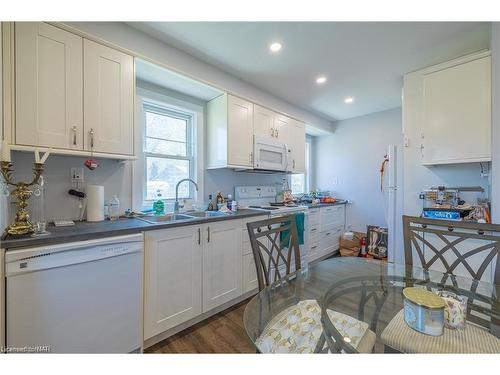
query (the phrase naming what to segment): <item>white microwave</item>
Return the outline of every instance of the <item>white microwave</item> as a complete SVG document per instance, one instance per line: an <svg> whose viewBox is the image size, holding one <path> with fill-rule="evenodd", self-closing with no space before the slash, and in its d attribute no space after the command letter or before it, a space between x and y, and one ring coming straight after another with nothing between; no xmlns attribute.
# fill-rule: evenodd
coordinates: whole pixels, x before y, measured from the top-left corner
<svg viewBox="0 0 500 375"><path fill-rule="evenodd" d="M254 136L254 161L253 165L254 169L262 170L283 171L287 171L288 167L288 162L290 150L286 144L277 140L263 137Z"/></svg>

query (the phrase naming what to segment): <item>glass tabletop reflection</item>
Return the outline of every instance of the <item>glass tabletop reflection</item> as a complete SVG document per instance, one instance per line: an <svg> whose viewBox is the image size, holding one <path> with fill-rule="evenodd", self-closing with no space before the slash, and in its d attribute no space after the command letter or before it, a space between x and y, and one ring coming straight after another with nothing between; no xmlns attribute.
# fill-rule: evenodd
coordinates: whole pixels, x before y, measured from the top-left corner
<svg viewBox="0 0 500 375"><path fill-rule="evenodd" d="M420 268L363 258L336 257L319 262L288 276L285 280L274 283L254 296L245 308L244 317L245 330L259 352L267 352L264 339L277 323L287 319L291 321L290 314L296 314L297 306L317 315L321 314L321 333L309 333L311 352L329 352L323 337L331 337L328 327L338 327L341 321L363 328L372 335L371 345L366 345L361 341L354 344L349 340L357 338L353 334L340 332L345 341L341 343L340 352L364 352L368 353L399 352L482 352L482 341L476 338L477 330L486 343L489 352L496 352L500 345L499 286L488 282L475 282L471 279L449 275L435 271L427 271ZM410 286L424 288L435 292L445 290L468 298L467 329L462 332L447 332L438 339L410 329L406 324L398 324L398 319L402 319L403 301L402 289ZM274 337L287 342L296 340L284 340L283 336L299 335L297 325L292 321L284 332L274 333Z"/></svg>

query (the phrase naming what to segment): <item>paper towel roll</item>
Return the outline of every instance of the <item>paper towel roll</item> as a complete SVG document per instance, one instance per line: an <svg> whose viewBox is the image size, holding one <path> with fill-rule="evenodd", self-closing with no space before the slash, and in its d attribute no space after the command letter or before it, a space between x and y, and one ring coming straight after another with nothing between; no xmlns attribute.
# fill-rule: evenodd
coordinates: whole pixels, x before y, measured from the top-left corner
<svg viewBox="0 0 500 375"><path fill-rule="evenodd" d="M87 221L91 222L102 221L104 220L104 187L99 185L87 185L86 191L87 203Z"/></svg>

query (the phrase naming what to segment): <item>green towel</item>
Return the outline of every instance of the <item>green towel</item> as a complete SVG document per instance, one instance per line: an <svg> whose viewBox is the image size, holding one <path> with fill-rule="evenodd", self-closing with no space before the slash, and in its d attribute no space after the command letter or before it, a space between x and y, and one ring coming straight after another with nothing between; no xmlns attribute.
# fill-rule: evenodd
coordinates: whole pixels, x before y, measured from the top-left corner
<svg viewBox="0 0 500 375"><path fill-rule="evenodd" d="M304 229L305 221L305 213L301 212L294 215L296 228L297 228L299 246L304 244L304 233L305 227ZM280 241L284 240L288 234L288 230L287 230L280 232ZM285 222L281 224L285 225Z"/></svg>

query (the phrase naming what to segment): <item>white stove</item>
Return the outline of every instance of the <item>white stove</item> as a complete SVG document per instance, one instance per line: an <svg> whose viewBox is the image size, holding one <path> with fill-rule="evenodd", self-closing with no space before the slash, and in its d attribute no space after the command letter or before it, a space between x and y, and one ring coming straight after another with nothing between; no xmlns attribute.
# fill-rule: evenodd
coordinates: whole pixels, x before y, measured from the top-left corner
<svg viewBox="0 0 500 375"><path fill-rule="evenodd" d="M277 192L276 187L272 186L237 186L235 189L235 198L240 208L246 208L257 209L269 212L270 216L283 216L281 215L297 212L307 212L307 206L295 205L277 205L274 203Z"/></svg>
<svg viewBox="0 0 500 375"><path fill-rule="evenodd" d="M240 208L247 208L256 209L268 212L270 218L278 217L300 212L305 213L304 224L305 231L304 236L304 244L300 245L302 267L306 269L309 259L309 236L307 228L308 228L308 207L299 205L289 206L271 206L271 204L275 202L276 192L276 187L272 186L239 186L235 188L235 198L237 201Z"/></svg>

